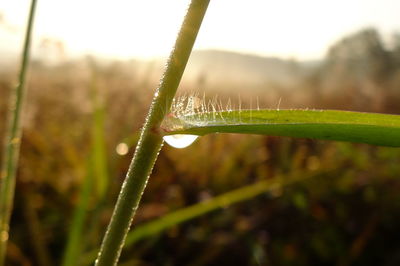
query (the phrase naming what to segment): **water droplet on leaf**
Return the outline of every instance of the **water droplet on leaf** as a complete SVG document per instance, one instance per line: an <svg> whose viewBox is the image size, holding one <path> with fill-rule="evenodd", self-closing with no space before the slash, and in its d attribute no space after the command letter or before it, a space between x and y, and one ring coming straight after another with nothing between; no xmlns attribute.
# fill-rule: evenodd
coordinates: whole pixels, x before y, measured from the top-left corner
<svg viewBox="0 0 400 266"><path fill-rule="evenodd" d="M187 147L193 143L198 137L197 135L196 135L177 134L173 135L168 135L163 137L164 140L171 146L177 148L183 148Z"/></svg>

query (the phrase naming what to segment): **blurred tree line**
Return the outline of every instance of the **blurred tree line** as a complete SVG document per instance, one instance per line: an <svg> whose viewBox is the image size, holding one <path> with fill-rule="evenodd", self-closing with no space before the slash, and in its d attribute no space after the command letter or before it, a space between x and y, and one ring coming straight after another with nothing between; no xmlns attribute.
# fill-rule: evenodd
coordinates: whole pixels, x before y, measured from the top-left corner
<svg viewBox="0 0 400 266"><path fill-rule="evenodd" d="M380 35L376 29L371 28L367 28L344 38L332 46L329 50L320 68L312 75L308 81L308 85L312 86L312 95L318 100L314 101L321 107L328 108L336 108L378 112L399 113L399 109L396 106L400 99L400 34L393 34L391 45L385 45Z"/></svg>

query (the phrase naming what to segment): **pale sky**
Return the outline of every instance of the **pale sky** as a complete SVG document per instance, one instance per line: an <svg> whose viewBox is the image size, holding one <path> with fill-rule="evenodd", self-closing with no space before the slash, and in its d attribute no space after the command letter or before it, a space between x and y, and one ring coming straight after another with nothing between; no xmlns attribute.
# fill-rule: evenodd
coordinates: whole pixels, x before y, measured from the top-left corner
<svg viewBox="0 0 400 266"><path fill-rule="evenodd" d="M200 49L225 49L268 56L278 56L286 58L309 59L321 58L326 52L328 47L344 35L368 26L375 26L385 37L400 30L400 0L338 0L334 1L320 0L212 0L198 37L195 48ZM127 58L138 56L142 57L167 56L173 44L177 31L189 2L188 0L113 0L38 0L37 17L35 24L33 51L37 53L47 53L38 48L45 38L61 40L65 46L65 52L68 57L90 53L108 57ZM19 52L22 45L23 32L30 0L1 0L0 5L0 52L10 54Z"/></svg>

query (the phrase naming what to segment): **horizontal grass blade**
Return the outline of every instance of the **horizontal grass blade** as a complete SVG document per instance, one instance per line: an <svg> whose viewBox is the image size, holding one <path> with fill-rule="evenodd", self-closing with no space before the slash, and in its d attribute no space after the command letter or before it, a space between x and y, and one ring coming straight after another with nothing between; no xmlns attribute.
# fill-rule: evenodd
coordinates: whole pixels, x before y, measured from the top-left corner
<svg viewBox="0 0 400 266"><path fill-rule="evenodd" d="M174 117L176 116L168 116L164 121L162 126L166 135L180 134L203 135L214 133L232 133L257 134L330 140L346 141L396 147L400 147L400 115L369 113L329 110L243 110L241 111L217 111Z"/></svg>

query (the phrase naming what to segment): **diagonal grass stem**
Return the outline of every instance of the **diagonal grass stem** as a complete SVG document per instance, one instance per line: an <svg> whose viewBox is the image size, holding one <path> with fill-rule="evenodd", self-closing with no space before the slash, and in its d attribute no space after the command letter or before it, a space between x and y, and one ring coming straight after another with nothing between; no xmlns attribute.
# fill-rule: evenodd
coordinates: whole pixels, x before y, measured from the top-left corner
<svg viewBox="0 0 400 266"><path fill-rule="evenodd" d="M161 82L155 94L133 158L121 190L109 225L103 240L99 254L95 264L98 266L105 266L116 265L132 220L161 147L163 142L159 127L165 115L169 110L187 63L204 16L210 0L192 0L185 17L176 41L175 46L171 53Z"/></svg>

